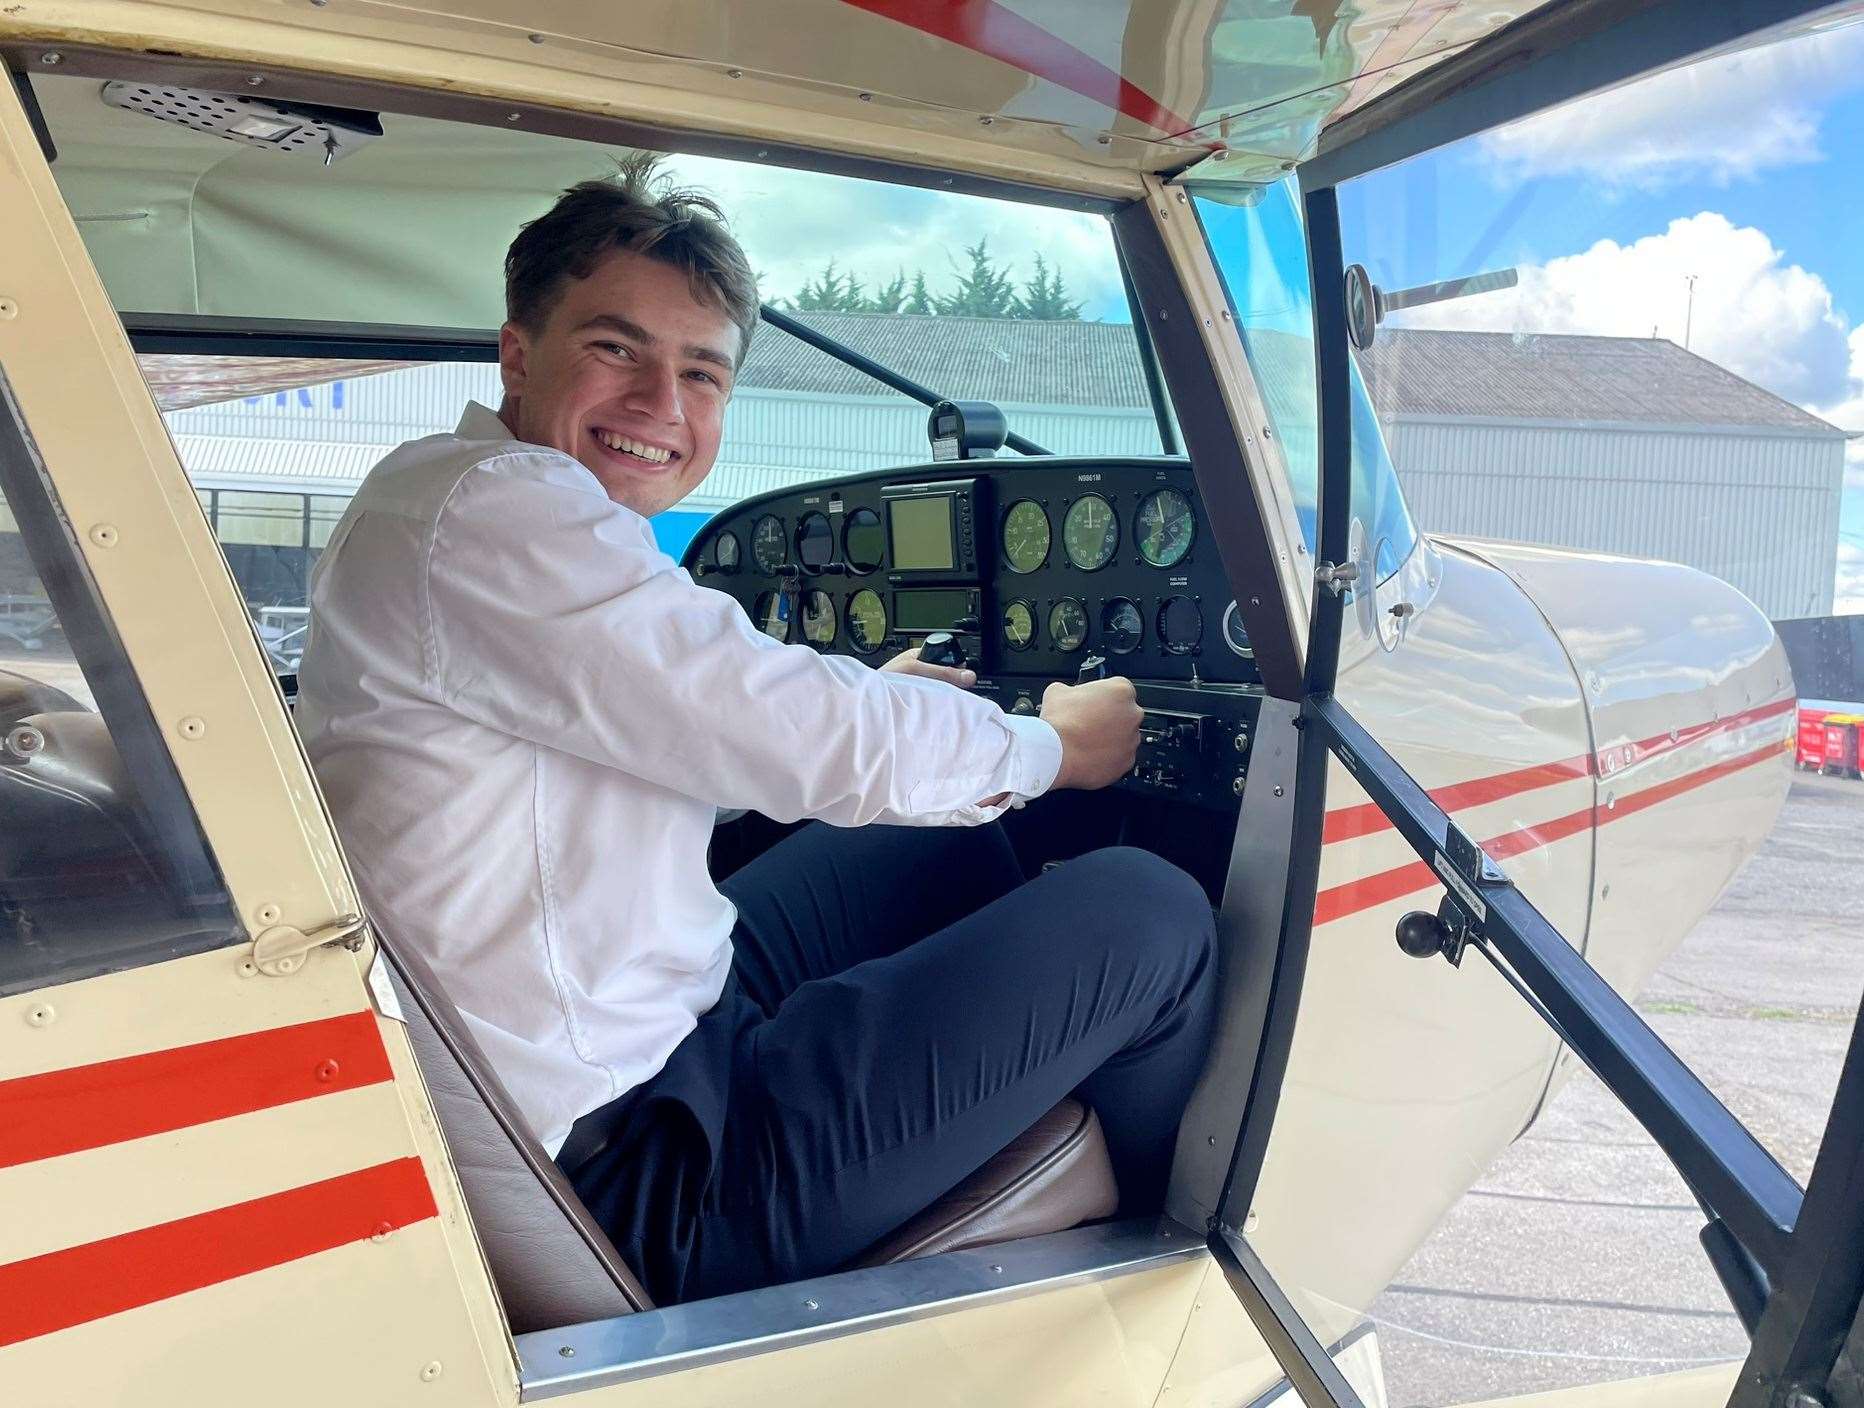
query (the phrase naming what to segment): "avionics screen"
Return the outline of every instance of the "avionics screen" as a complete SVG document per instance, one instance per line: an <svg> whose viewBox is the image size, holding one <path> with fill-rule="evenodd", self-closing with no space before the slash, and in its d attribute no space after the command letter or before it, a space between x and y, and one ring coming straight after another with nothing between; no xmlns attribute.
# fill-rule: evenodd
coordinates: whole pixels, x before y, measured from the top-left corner
<svg viewBox="0 0 1864 1408"><path fill-rule="evenodd" d="M944 493L918 498L901 498L888 500L892 569L907 571L950 570L954 567L952 498Z"/></svg>
<svg viewBox="0 0 1864 1408"><path fill-rule="evenodd" d="M971 594L965 590L938 590L934 591L899 591L894 595L894 626L902 632L923 632L947 630L970 612Z"/></svg>

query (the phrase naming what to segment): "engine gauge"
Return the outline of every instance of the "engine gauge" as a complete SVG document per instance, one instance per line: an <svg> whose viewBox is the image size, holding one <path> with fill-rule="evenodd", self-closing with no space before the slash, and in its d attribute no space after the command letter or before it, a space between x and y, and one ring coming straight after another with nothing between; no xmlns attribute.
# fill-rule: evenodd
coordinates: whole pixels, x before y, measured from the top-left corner
<svg viewBox="0 0 1864 1408"><path fill-rule="evenodd" d="M729 531L721 531L712 542L710 556L713 570L726 575L736 574L741 564L741 547L737 536Z"/></svg>
<svg viewBox="0 0 1864 1408"><path fill-rule="evenodd" d="M871 654L882 646L887 636L888 625L885 607L880 595L869 588L857 592L849 599L846 613L848 638L856 652L863 655Z"/></svg>
<svg viewBox="0 0 1864 1408"><path fill-rule="evenodd" d="M884 532L879 514L870 508L857 508L848 514L843 531L844 559L854 573L866 574L879 567L883 558Z"/></svg>
<svg viewBox="0 0 1864 1408"><path fill-rule="evenodd" d="M802 516L796 528L796 545L799 563L809 572L820 572L835 556L835 534L826 515L811 512Z"/></svg>
<svg viewBox="0 0 1864 1408"><path fill-rule="evenodd" d="M1103 647L1112 654L1128 654L1137 647L1143 635L1143 618L1136 604L1127 598L1112 598L1103 608L1101 618Z"/></svg>
<svg viewBox="0 0 1864 1408"><path fill-rule="evenodd" d="M1085 605L1078 599L1065 597L1056 602L1050 611L1048 619L1048 634L1056 650L1066 653L1077 651L1086 643L1088 620Z"/></svg>
<svg viewBox="0 0 1864 1408"><path fill-rule="evenodd" d="M791 606L789 597L783 591L768 591L759 595L754 606L753 619L763 633L780 642L787 642L789 638Z"/></svg>
<svg viewBox="0 0 1864 1408"><path fill-rule="evenodd" d="M774 575L787 560L788 548L784 527L780 519L772 515L766 515L757 521L752 534L752 552L753 562L759 572L765 575Z"/></svg>
<svg viewBox="0 0 1864 1408"><path fill-rule="evenodd" d="M1026 650L1033 644L1036 627L1034 611L1027 601L1017 600L1009 603L1004 609L1002 615L1002 630L1006 643L1014 650Z"/></svg>
<svg viewBox="0 0 1864 1408"><path fill-rule="evenodd" d="M1109 501L1100 495L1089 493L1075 500L1066 512L1063 533L1064 549L1070 563L1083 570L1094 571L1106 566L1113 556L1119 541L1119 522Z"/></svg>
<svg viewBox="0 0 1864 1408"><path fill-rule="evenodd" d="M1002 536L1005 559L1013 572L1028 573L1042 566L1051 548L1051 527L1046 513L1038 502L1025 499L1011 506L1004 520Z"/></svg>
<svg viewBox="0 0 1864 1408"><path fill-rule="evenodd" d="M811 643L824 646L834 645L838 621L835 605L827 593L820 591L810 591L804 595L802 621L804 638Z"/></svg>
<svg viewBox="0 0 1864 1408"><path fill-rule="evenodd" d="M1200 646L1203 627L1202 612L1196 601L1188 596L1179 595L1166 598L1157 612L1156 627L1161 646L1170 654L1183 655L1192 653Z"/></svg>
<svg viewBox="0 0 1864 1408"><path fill-rule="evenodd" d="M1187 498L1175 489L1166 488L1153 491L1142 499L1136 515L1136 537L1139 550L1145 561L1156 567L1167 568L1175 565L1183 559L1191 547L1196 525L1195 514Z"/></svg>
<svg viewBox="0 0 1864 1408"><path fill-rule="evenodd" d="M1254 660L1254 650L1239 616L1237 603L1233 601L1226 607L1222 620L1222 630L1225 643L1232 652L1242 658Z"/></svg>

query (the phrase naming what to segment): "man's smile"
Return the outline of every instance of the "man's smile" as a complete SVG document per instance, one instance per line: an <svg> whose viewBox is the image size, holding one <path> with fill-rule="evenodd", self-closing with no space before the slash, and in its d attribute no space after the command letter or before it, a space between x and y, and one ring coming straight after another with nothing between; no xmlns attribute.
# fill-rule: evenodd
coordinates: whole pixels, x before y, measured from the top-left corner
<svg viewBox="0 0 1864 1408"><path fill-rule="evenodd" d="M607 457L617 460L634 468L646 470L662 470L682 459L680 452L664 446L655 445L605 428L596 427L590 432Z"/></svg>

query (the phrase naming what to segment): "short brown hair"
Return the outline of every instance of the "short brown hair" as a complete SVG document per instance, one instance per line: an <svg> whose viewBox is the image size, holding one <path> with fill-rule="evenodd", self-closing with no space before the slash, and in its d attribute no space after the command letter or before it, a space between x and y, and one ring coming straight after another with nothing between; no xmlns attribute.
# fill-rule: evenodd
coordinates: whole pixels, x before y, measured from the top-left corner
<svg viewBox="0 0 1864 1408"><path fill-rule="evenodd" d="M586 180L566 189L548 212L522 226L504 258L507 318L532 331L542 326L567 281L587 277L602 257L613 251L632 251L685 271L695 300L725 312L742 332L738 358L741 363L758 320L760 304L754 273L742 250L727 229L724 213L714 200L700 191L672 186L657 170L658 156L645 153L624 162L613 178Z"/></svg>

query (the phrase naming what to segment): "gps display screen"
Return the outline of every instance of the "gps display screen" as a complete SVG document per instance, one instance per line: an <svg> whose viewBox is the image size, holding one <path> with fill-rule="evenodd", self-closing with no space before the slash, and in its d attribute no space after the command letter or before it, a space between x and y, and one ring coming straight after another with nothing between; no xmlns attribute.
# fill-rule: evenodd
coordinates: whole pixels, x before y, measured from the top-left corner
<svg viewBox="0 0 1864 1408"><path fill-rule="evenodd" d="M917 498L901 498L888 501L891 565L894 570L909 571L951 570L954 566L953 501L949 495L940 494Z"/></svg>
<svg viewBox="0 0 1864 1408"><path fill-rule="evenodd" d="M970 612L971 596L967 590L901 591L894 595L894 624L898 630L911 633L947 630Z"/></svg>

